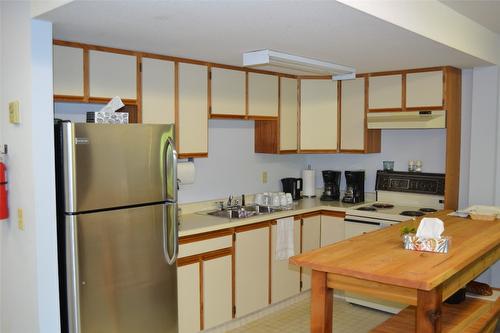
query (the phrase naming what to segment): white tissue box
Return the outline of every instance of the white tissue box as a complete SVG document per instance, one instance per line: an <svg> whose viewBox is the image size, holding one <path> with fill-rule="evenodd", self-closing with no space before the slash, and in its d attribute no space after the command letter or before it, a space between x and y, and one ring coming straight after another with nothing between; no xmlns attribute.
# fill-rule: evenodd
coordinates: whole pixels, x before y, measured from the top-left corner
<svg viewBox="0 0 500 333"><path fill-rule="evenodd" d="M129 124L129 116L128 112L107 112L99 111L97 112L87 112L87 123L113 124Z"/></svg>
<svg viewBox="0 0 500 333"><path fill-rule="evenodd" d="M419 251L441 253L448 253L449 248L451 245L451 237L446 237L425 239L418 237L414 234L407 234L403 236L403 240L404 248L407 250Z"/></svg>

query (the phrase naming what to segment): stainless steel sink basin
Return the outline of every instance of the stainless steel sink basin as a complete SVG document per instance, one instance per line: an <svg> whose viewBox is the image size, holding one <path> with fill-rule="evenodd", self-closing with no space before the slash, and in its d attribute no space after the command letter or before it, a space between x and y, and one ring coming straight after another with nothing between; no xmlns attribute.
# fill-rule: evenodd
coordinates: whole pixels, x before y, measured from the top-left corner
<svg viewBox="0 0 500 333"><path fill-rule="evenodd" d="M238 219L245 218L257 215L269 214L275 212L281 211L282 209L274 207L253 205L254 206L248 206L219 210L211 211L206 214L214 216L223 218Z"/></svg>

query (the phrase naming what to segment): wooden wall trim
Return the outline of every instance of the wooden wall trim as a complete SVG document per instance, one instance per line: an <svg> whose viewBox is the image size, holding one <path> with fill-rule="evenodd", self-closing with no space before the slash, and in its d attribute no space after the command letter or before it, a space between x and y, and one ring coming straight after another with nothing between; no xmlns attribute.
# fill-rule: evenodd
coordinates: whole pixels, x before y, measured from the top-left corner
<svg viewBox="0 0 500 333"><path fill-rule="evenodd" d="M208 232L192 235L184 236L179 238L179 244L185 244L211 239L220 237L229 236L233 234L233 230L229 228L225 229Z"/></svg>

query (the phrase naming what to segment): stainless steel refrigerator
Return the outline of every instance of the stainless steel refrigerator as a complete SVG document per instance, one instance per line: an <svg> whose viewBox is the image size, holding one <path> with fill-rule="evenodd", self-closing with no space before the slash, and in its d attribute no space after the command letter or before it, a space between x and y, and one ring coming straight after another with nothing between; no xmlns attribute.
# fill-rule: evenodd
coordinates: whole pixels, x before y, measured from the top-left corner
<svg viewBox="0 0 500 333"><path fill-rule="evenodd" d="M177 308L177 280L175 263L178 251L176 152L174 142L174 125L147 125L141 124L115 125L60 122L55 125L58 223L58 240L62 328L71 333L173 333L178 331Z"/></svg>

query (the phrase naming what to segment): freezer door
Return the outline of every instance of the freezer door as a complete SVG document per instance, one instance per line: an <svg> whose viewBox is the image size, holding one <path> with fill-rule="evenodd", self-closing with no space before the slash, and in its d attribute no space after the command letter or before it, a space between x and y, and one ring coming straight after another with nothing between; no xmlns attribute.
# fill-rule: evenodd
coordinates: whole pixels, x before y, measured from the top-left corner
<svg viewBox="0 0 500 333"><path fill-rule="evenodd" d="M87 333L104 332L135 333L139 332L158 333L178 333L177 306L177 280L175 260L178 247L175 215L177 210L176 203L167 205L155 205L104 212L67 216L66 221L66 237L69 333Z"/></svg>
<svg viewBox="0 0 500 333"><path fill-rule="evenodd" d="M123 125L71 123L62 123L64 173L66 212L81 212L106 208L121 207L146 203L160 202L165 200L176 201L176 154L173 142L174 134L174 125L159 125L133 124Z"/></svg>

